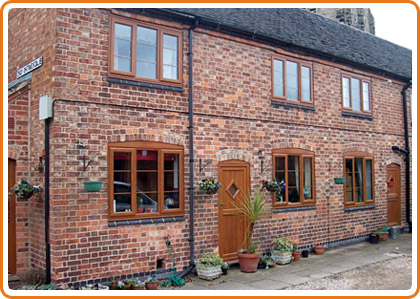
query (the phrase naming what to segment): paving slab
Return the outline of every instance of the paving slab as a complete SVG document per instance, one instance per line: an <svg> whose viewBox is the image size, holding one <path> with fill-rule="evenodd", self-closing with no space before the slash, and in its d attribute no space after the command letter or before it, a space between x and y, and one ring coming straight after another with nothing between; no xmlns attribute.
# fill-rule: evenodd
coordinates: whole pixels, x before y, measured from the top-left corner
<svg viewBox="0 0 420 299"><path fill-rule="evenodd" d="M294 274L286 274L288 273L282 274L277 273L270 276L271 281L272 280L274 280L290 285L295 285L307 282L311 280L313 280L308 276L298 276Z"/></svg>
<svg viewBox="0 0 420 299"><path fill-rule="evenodd" d="M285 283L270 279L265 279L261 280L253 281L247 284L251 287L253 287L258 289L269 290L275 290L282 289L286 287L290 286L290 284Z"/></svg>

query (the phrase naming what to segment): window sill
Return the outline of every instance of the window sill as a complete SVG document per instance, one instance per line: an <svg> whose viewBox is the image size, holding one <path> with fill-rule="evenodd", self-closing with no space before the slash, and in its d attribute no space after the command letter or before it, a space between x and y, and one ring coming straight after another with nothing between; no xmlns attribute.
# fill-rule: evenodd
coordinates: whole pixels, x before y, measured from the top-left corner
<svg viewBox="0 0 420 299"><path fill-rule="evenodd" d="M316 206L315 205L313 206L309 206L293 207L275 208L273 208L273 213L291 212L302 211L312 210L316 210Z"/></svg>
<svg viewBox="0 0 420 299"><path fill-rule="evenodd" d="M316 108L312 106L303 105L291 103L278 101L272 100L271 103L272 106L279 106L291 108L304 109L302 110L316 111Z"/></svg>
<svg viewBox="0 0 420 299"><path fill-rule="evenodd" d="M364 119L373 120L373 116L369 115L356 113L352 112L342 111L342 116L349 117L353 117L360 118Z"/></svg>
<svg viewBox="0 0 420 299"><path fill-rule="evenodd" d="M121 84L134 86L150 88L166 90L183 93L185 88L158 84L149 83L137 81L122 79L110 77L108 77L108 82L111 83Z"/></svg>
<svg viewBox="0 0 420 299"><path fill-rule="evenodd" d="M362 210L375 209L376 207L376 205L374 204L372 205L368 205L353 207L346 207L344 208L344 212L349 212Z"/></svg>
<svg viewBox="0 0 420 299"><path fill-rule="evenodd" d="M185 221L185 217L183 216L178 216L176 217L169 217L153 218L145 219L127 220L109 221L108 224L109 227L113 227L131 225L152 224L165 223L176 222L180 222Z"/></svg>

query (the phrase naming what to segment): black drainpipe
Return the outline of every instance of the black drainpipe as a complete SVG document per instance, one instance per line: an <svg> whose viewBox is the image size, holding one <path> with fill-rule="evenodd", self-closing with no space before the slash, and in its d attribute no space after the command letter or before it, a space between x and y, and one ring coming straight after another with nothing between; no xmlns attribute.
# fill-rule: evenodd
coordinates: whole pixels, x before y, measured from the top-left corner
<svg viewBox="0 0 420 299"><path fill-rule="evenodd" d="M189 71L188 69L189 77L188 89L189 97L189 127L188 125L189 133L189 197L189 202L190 234L189 238L190 250L190 267L194 267L195 263L194 250L194 240L195 242L194 233L194 154L193 123L193 31L198 25L198 20L194 18L194 22L191 26L189 30L189 50L188 54L189 58Z"/></svg>
<svg viewBox="0 0 420 299"><path fill-rule="evenodd" d="M50 249L49 230L50 202L50 190L49 185L50 187L50 123L51 119L49 118L45 120L45 235L46 257L45 261L46 265L46 283L49 284L51 283L51 258Z"/></svg>
<svg viewBox="0 0 420 299"><path fill-rule="evenodd" d="M406 219L409 226L409 231L411 234L412 230L412 224L410 216L410 192L411 194L410 185L410 158L409 135L408 118L407 97L407 89L412 86L412 81L410 80L404 87L402 91L403 99L404 122L405 144L406 150L405 148L406 154Z"/></svg>

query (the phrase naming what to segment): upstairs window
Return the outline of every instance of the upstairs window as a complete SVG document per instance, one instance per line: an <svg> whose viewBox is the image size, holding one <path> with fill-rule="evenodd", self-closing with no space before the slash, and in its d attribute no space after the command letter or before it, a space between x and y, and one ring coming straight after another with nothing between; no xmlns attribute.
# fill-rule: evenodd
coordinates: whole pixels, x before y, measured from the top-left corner
<svg viewBox="0 0 420 299"><path fill-rule="evenodd" d="M342 100L343 110L347 110L353 112L360 113L364 113L371 114L371 101L370 80L366 78L347 74L343 74L342 79Z"/></svg>
<svg viewBox="0 0 420 299"><path fill-rule="evenodd" d="M125 79L135 80L170 85L180 85L181 81L181 64L182 53L181 49L182 39L181 31L138 21L115 17L111 17L111 30L110 76Z"/></svg>
<svg viewBox="0 0 420 299"><path fill-rule="evenodd" d="M125 143L117 143L109 145L108 183L109 189L109 215L112 220L117 220L151 218L183 215L183 152L182 147L160 143L146 142L129 142Z"/></svg>
<svg viewBox="0 0 420 299"><path fill-rule="evenodd" d="M273 176L275 181L285 183L285 190L279 194L273 194L273 205L279 207L287 207L305 205L315 205L315 185L314 156L313 152L299 149L278 149L273 151Z"/></svg>
<svg viewBox="0 0 420 299"><path fill-rule="evenodd" d="M344 156L344 173L346 180L344 188L345 190L345 205L349 206L371 204L374 202L374 171L373 156L362 152L356 152L352 153L346 153Z"/></svg>
<svg viewBox="0 0 420 299"><path fill-rule="evenodd" d="M274 57L272 63L272 92L273 98L299 104L309 105L313 105L312 78L312 64L303 61L279 57Z"/></svg>

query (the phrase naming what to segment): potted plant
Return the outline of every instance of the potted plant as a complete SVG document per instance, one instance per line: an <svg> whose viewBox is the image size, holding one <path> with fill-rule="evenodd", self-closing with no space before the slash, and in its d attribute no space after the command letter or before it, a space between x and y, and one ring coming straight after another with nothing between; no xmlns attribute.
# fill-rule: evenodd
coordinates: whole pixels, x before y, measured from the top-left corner
<svg viewBox="0 0 420 299"><path fill-rule="evenodd" d="M223 261L217 253L212 253L210 254L204 254L197 264L197 270L199 278L206 280L213 280L220 277L222 270L221 265L222 267Z"/></svg>
<svg viewBox="0 0 420 299"><path fill-rule="evenodd" d="M338 177L334 178L335 185L336 184L344 184L346 180L346 178L342 177Z"/></svg>
<svg viewBox="0 0 420 299"><path fill-rule="evenodd" d="M260 256L258 250L258 246L252 242L252 238L255 224L259 218L263 215L267 213L267 210L265 202L265 198L262 192L258 190L254 194L252 198L249 194L243 196L243 200L238 203L238 205L233 202L233 204L239 213L244 216L247 226L245 232L243 244L243 248L238 251L238 256L240 267L241 272L253 272L257 271L258 264Z"/></svg>
<svg viewBox="0 0 420 299"><path fill-rule="evenodd" d="M221 187L221 185L216 179L212 178L210 179L204 179L200 182L199 186L199 190L202 191L203 191L207 194L215 194Z"/></svg>
<svg viewBox="0 0 420 299"><path fill-rule="evenodd" d="M293 243L292 246L292 255L295 262L299 261L301 256L301 252L299 250L298 252L297 244Z"/></svg>
<svg viewBox="0 0 420 299"><path fill-rule="evenodd" d="M229 264L225 262L221 265L222 273L222 275L227 275L228 270L229 268Z"/></svg>
<svg viewBox="0 0 420 299"><path fill-rule="evenodd" d="M318 255L322 255L325 249L325 246L323 245L315 245L314 248L315 253Z"/></svg>
<svg viewBox="0 0 420 299"><path fill-rule="evenodd" d="M40 192L41 188L39 185L33 185L26 180L22 178L17 184L13 186L9 195L16 194L16 197L20 199L29 199L32 195Z"/></svg>
<svg viewBox="0 0 420 299"><path fill-rule="evenodd" d="M145 283L145 286L147 290L155 290L157 289L159 285L159 281L157 280L155 275L151 275L153 276L149 276Z"/></svg>
<svg viewBox="0 0 420 299"><path fill-rule="evenodd" d="M293 246L289 238L285 236L283 236L274 239L273 244L274 245L271 249L271 254L272 258L276 261L277 264L286 264L291 262L292 260L292 250Z"/></svg>
<svg viewBox="0 0 420 299"><path fill-rule="evenodd" d="M84 183L83 181L85 191L90 192L99 192L101 190L102 186L102 181L85 181Z"/></svg>

